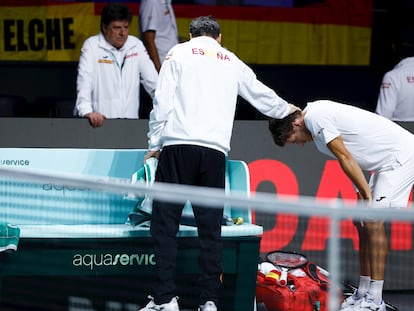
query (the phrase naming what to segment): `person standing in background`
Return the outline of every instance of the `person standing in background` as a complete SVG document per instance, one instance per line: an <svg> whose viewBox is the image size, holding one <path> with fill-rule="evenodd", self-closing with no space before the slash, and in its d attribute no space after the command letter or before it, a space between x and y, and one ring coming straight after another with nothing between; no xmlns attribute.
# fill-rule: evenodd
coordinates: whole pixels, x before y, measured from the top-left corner
<svg viewBox="0 0 414 311"><path fill-rule="evenodd" d="M375 112L393 121L414 121L414 45L409 43L400 43L395 46L395 51L399 61L397 65L390 71L385 74L382 81L377 104Z"/></svg>
<svg viewBox="0 0 414 311"><path fill-rule="evenodd" d="M113 3L105 6L102 11L101 18L101 33L87 39L83 44L78 68L77 85L77 96L75 108L75 115L87 118L93 127L100 127L106 118L122 118L139 119L140 89L141 82L149 96L154 97L158 74L143 44L137 37L129 35L129 27L132 20L132 13L126 5Z"/></svg>
<svg viewBox="0 0 414 311"><path fill-rule="evenodd" d="M141 0L139 11L139 27L141 35L141 38L158 72L159 72L163 61L169 50L178 43L178 33L176 24L176 20L172 5L171 0Z"/></svg>

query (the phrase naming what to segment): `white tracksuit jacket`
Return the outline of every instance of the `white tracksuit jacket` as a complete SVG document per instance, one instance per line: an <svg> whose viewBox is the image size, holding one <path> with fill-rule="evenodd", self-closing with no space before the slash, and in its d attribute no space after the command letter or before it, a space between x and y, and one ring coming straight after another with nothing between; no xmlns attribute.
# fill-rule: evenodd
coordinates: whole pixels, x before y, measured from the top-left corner
<svg viewBox="0 0 414 311"><path fill-rule="evenodd" d="M109 118L138 118L139 107L140 103L140 83L142 82L145 89L152 98L154 94L158 76L153 63L149 57L143 43L137 38L130 35L122 48L118 50L107 42L102 33L88 38L83 44L78 68L77 87L77 97L75 110L75 114L83 117L86 114L94 111L99 112Z"/></svg>
<svg viewBox="0 0 414 311"><path fill-rule="evenodd" d="M390 71L384 75L379 95L376 109L376 113L394 121L414 121L414 57L409 57L402 60Z"/></svg>
<svg viewBox="0 0 414 311"><path fill-rule="evenodd" d="M179 44L172 48L164 61L159 76L149 123L149 150L153 151L161 149L163 146L179 144L190 144L203 146L215 149L227 154L230 149L230 142L238 94L264 114L278 119L289 115L289 105L272 90L259 81L253 71L235 55L221 46L214 38L203 36L194 38L187 42Z"/></svg>

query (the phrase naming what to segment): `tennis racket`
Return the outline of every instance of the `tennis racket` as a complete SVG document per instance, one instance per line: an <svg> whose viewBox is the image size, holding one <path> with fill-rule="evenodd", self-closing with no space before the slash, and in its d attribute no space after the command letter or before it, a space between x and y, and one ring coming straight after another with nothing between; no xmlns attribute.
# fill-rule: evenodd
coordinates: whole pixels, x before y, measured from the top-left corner
<svg viewBox="0 0 414 311"><path fill-rule="evenodd" d="M268 253L266 256L266 260L280 267L282 267L288 269L302 268L303 267L308 263L308 259L305 255L300 253L294 252L283 251L277 250L278 251L273 251Z"/></svg>
<svg viewBox="0 0 414 311"><path fill-rule="evenodd" d="M277 266L281 269L281 273L279 281L279 285L287 285L287 274L290 269L302 268L309 262L306 256L300 253L277 250L270 252L266 255L266 260Z"/></svg>

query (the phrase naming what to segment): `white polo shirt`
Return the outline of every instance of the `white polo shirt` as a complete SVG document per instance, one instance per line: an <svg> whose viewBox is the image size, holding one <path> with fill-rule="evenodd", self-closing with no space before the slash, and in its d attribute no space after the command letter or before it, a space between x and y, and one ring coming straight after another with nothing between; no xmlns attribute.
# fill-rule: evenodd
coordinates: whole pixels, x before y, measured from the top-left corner
<svg viewBox="0 0 414 311"><path fill-rule="evenodd" d="M410 158L413 159L414 147L414 135L392 121L376 114L353 106L341 104L330 100L321 100L309 103L305 109L306 113L304 119L306 127L311 133L317 148L321 152L329 156L334 157L326 145L341 134L344 144L363 170L370 171L378 171L394 167L396 163L405 164Z"/></svg>
<svg viewBox="0 0 414 311"><path fill-rule="evenodd" d="M178 43L178 35L175 16L171 2L171 0L141 0L139 12L139 22L141 37L143 32L150 30L155 31L155 43L157 47L160 61L162 62L170 49Z"/></svg>
<svg viewBox="0 0 414 311"><path fill-rule="evenodd" d="M414 121L414 57L410 57L402 60L390 71L384 75L379 95L376 109L376 113L394 121Z"/></svg>

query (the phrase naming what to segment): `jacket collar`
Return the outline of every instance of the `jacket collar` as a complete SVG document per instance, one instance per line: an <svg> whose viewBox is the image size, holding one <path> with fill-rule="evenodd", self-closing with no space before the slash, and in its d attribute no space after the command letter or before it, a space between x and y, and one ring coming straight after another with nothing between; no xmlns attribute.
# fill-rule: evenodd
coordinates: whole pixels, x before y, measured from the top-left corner
<svg viewBox="0 0 414 311"><path fill-rule="evenodd" d="M215 44L219 46L220 45L214 38L207 36L198 36L200 37L195 37L190 40L190 41L195 42L209 42L211 44Z"/></svg>

